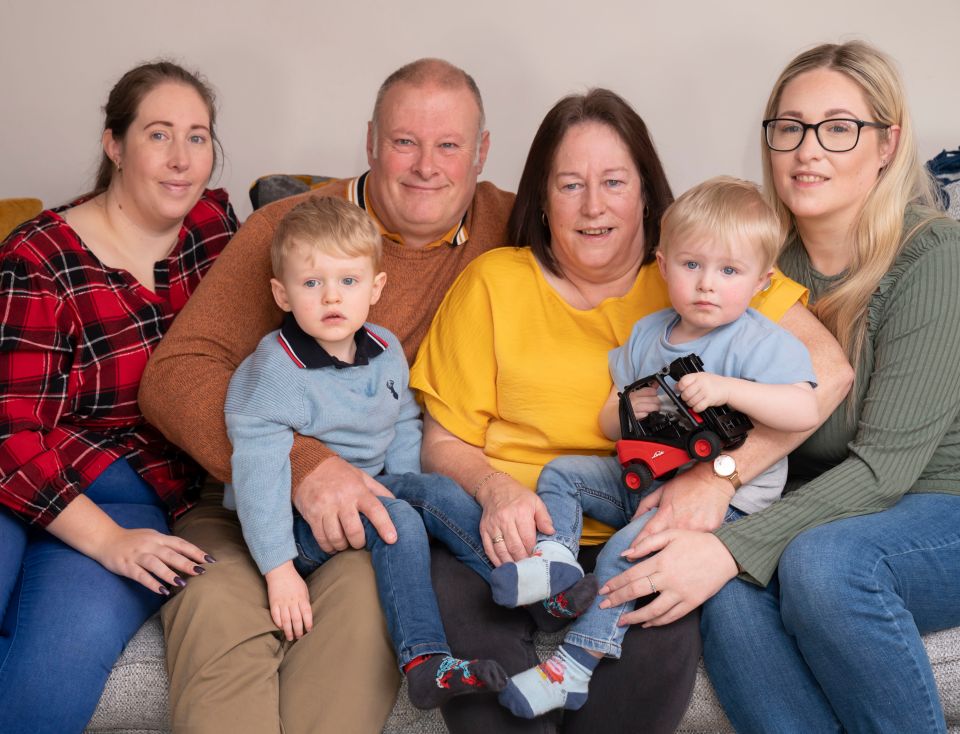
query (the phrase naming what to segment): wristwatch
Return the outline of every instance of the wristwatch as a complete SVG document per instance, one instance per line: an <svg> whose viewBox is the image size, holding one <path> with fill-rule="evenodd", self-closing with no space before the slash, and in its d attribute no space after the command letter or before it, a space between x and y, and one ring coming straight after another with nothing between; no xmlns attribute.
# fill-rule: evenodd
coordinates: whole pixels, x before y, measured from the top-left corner
<svg viewBox="0 0 960 734"><path fill-rule="evenodd" d="M735 460L732 456L725 454L720 454L715 459L713 465L713 471L715 476L728 480L733 486L734 490L740 489L742 483L738 474Z"/></svg>

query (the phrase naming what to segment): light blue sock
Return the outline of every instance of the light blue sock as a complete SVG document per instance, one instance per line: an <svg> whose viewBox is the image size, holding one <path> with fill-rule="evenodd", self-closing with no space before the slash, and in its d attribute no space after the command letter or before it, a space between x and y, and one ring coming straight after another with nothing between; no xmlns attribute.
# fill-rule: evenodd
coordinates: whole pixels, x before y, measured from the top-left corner
<svg viewBox="0 0 960 734"><path fill-rule="evenodd" d="M561 543L554 541L542 541L536 544L533 556L517 562L505 563L493 570L490 581L494 601L499 605L512 608L530 604L550 598L569 588L583 578L584 572L571 551Z"/></svg>
<svg viewBox="0 0 960 734"><path fill-rule="evenodd" d="M530 719L555 709L577 710L586 702L589 683L593 672L600 660L582 648L564 643L556 653L538 666L511 677L506 687L498 696L499 702L517 716Z"/></svg>

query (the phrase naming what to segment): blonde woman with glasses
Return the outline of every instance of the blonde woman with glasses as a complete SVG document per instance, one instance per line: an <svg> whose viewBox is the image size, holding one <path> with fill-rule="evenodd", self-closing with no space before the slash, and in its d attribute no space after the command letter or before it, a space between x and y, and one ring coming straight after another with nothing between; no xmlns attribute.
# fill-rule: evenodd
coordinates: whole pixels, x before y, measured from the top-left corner
<svg viewBox="0 0 960 734"><path fill-rule="evenodd" d="M845 403L790 456L790 480L781 502L710 534L675 529L646 537L636 547L637 557L660 551L600 589L618 604L649 576L661 594L656 601L632 613L628 621L656 625L672 621L704 601L702 627L706 665L724 708L738 732L946 732L945 720L921 634L960 625L960 269L960 226L937 210L928 176L919 161L902 85L891 60L864 42L818 46L792 60L776 82L763 119L763 159L766 190L788 228L787 244L778 264L787 275L809 288L811 308L839 341L855 370L855 383Z"/></svg>

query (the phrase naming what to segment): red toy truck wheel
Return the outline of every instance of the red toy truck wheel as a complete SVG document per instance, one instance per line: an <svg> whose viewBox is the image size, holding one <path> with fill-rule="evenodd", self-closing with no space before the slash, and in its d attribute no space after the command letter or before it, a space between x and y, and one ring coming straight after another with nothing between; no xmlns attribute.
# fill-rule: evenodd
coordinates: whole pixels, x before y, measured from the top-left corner
<svg viewBox="0 0 960 734"><path fill-rule="evenodd" d="M720 453L721 447L721 442L718 436L711 431L705 430L693 432L688 439L687 450L691 457L697 461L704 462L712 460Z"/></svg>
<svg viewBox="0 0 960 734"><path fill-rule="evenodd" d="M622 470L622 481L624 485L628 490L642 492L649 488L653 480L653 475L651 471L645 464L638 462L631 462Z"/></svg>

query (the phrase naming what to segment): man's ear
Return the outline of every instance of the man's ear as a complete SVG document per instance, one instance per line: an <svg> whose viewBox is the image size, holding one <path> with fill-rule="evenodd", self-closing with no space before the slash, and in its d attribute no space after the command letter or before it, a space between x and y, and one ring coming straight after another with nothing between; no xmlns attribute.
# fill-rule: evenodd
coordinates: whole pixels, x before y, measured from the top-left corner
<svg viewBox="0 0 960 734"><path fill-rule="evenodd" d="M371 166L373 161L376 157L375 153L376 133L375 126L373 121L368 121L366 144L367 162L369 168Z"/></svg>
<svg viewBox="0 0 960 734"><path fill-rule="evenodd" d="M480 143L477 160L477 175L481 175L489 151L490 141L490 134L488 130L484 130L480 136Z"/></svg>
<svg viewBox="0 0 960 734"><path fill-rule="evenodd" d="M290 312L292 310L289 301L285 286L276 278L271 278L270 284L273 296L276 303L280 309L286 312Z"/></svg>
<svg viewBox="0 0 960 734"><path fill-rule="evenodd" d="M380 272L374 277L370 305L374 305L379 301L382 291L387 279L387 272Z"/></svg>

